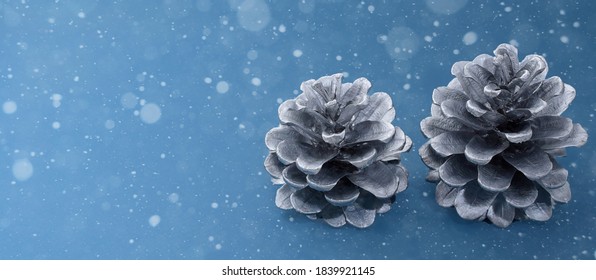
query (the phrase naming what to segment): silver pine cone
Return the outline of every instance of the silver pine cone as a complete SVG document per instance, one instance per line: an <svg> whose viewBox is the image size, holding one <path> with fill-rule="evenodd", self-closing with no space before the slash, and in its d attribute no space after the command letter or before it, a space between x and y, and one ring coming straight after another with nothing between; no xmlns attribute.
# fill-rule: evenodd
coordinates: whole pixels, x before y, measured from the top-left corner
<svg viewBox="0 0 596 280"><path fill-rule="evenodd" d="M502 44L494 51L495 57L483 53L471 61L461 61L454 64L451 71L455 78L447 86L435 89L432 98L431 116L421 121L421 131L430 140L419 148L419 154L430 169L427 179L438 183L436 189L436 202L445 208L454 206L460 217L470 220L487 220L500 227L507 227L516 219L526 219L545 221L551 218L554 202L567 203L571 197L570 187L567 181L568 171L556 163L555 157L566 155L564 148L572 146L581 146L587 141L588 135L582 126L561 115L568 107L576 95L574 88L555 76L545 79L548 68L545 59L539 55L528 55L519 63L517 50L513 45Z"/></svg>
<svg viewBox="0 0 596 280"><path fill-rule="evenodd" d="M431 116L419 123L423 134L430 140L418 149L422 160L430 169L427 180L438 182L435 195L438 204L444 207L454 206L460 217L470 220L487 220L500 227L507 227L516 219L528 219L542 221L550 219L555 201L565 203L571 199L571 192L567 179L568 171L557 164L555 157L564 155L566 147L584 145L589 136L581 125L572 123L571 119L561 116L575 97L575 89L557 77L545 78L548 67L544 57L537 55L528 55L519 63L516 49L513 45L502 44L494 51L495 57L483 54L470 61L456 62L450 70L455 77L447 86L435 89L432 98Z"/></svg>
<svg viewBox="0 0 596 280"><path fill-rule="evenodd" d="M340 227L348 223L359 228L365 228L373 223L377 213L384 213L389 211L396 195L407 187L407 171L400 163L400 153L410 150L412 142L399 127L394 127L391 123L395 117L395 113L390 96L382 91L369 95L367 93L372 84L365 78L360 78L351 83L342 83L342 74L335 74L315 80L309 80L302 83L300 88L302 93L295 98L283 102L278 109L280 125L267 133L265 140L269 153L264 163L267 171L271 174L273 183L283 185L277 190L275 202L280 209L293 209L314 219L322 219L333 227Z"/></svg>

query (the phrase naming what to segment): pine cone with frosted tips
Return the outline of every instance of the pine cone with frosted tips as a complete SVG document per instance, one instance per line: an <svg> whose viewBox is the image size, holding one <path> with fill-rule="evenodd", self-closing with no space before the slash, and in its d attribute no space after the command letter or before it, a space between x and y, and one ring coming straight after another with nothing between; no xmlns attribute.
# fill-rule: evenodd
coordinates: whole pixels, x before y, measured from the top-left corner
<svg viewBox="0 0 596 280"><path fill-rule="evenodd" d="M278 207L286 210L291 209L315 219L322 219L333 227L340 227L348 223L356 227L365 228L372 224L377 214L389 211L397 193L406 189L408 172L400 163L400 154L411 149L412 141L401 129L391 124L395 117L395 111L390 97L387 93L377 92L369 96L370 82L364 78L357 79L352 83L342 83L342 74L335 74L315 80L309 80L302 83L300 88L302 93L295 98L284 102L278 107L280 125L267 133L265 140L269 153L265 161L265 167L272 177L273 184L284 185L277 190L275 202Z"/></svg>
<svg viewBox="0 0 596 280"><path fill-rule="evenodd" d="M567 181L568 171L556 163L556 157L565 155L565 147L579 147L587 141L588 135L582 126L561 115L575 98L575 89L556 76L545 79L548 67L544 57L537 55L528 55L519 63L517 50L513 45L501 44L494 52L494 56L483 54L470 61L461 61L454 64L451 71L455 78L447 86L435 89L432 97L431 116L421 121L421 131L430 140L419 148L419 154L430 169L427 179L438 183L436 189L436 201L443 207L454 207L462 218L472 220L487 220L500 227L507 227L516 219L528 219L542 221L550 220L555 202L567 203L571 197L570 185Z"/></svg>

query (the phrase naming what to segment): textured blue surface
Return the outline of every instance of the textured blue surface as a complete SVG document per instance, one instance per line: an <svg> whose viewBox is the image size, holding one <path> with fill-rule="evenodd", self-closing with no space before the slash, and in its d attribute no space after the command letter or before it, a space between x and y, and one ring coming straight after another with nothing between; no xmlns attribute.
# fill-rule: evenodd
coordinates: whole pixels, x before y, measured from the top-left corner
<svg viewBox="0 0 596 280"><path fill-rule="evenodd" d="M596 6L592 1L361 1L265 1L261 0L115 1L1 1L0 6L0 180L0 259L14 259L499 259L594 259L596 255L596 146L591 138L583 148L571 148L559 162L569 169L573 200L557 207L549 222L518 221L505 230L486 223L462 221L453 209L440 208L434 201L434 185L423 180L427 170L416 152L424 140L419 130L419 121L429 114L432 89L449 83L451 63L491 52L500 42L516 43L522 56L533 53L544 54L550 66L549 76L557 75L577 89L577 97L566 114L591 132L596 108L595 86ZM336 229L293 212L280 210L274 204L275 189L262 165L267 151L263 135L277 124L278 102L295 96L301 81L337 72L347 72L346 82L364 75L373 83L373 90L391 93L397 113L396 123L414 140L414 149L403 157L410 174L410 187L399 195L392 211L378 217L374 225L364 230L347 227Z"/></svg>

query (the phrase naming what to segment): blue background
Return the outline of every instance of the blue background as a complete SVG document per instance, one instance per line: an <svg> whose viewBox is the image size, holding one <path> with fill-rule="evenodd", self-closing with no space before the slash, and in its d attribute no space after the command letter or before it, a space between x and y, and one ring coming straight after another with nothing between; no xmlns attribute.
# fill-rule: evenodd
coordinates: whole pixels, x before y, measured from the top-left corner
<svg viewBox="0 0 596 280"><path fill-rule="evenodd" d="M519 46L520 57L533 53L545 55L550 67L548 76L557 75L577 89L577 98L565 114L591 132L596 108L595 82L596 6L593 1L270 1L259 0L125 1L62 0L58 1L1 1L0 6L0 160L0 259L481 259L594 259L596 255L596 146L591 138L583 148L568 148L568 156L558 161L570 171L573 201L557 206L550 222L520 221L503 230L489 224L461 220L453 209L440 208L434 201L434 185L423 180L427 170L416 152L425 140L418 129L420 120L429 115L432 90L451 81L451 64L493 51L503 41ZM296 96L301 81L343 71L348 82L364 75L373 83L372 91L386 91L392 96L398 117L395 122L414 140L414 148L402 158L411 175L408 189L399 195L391 211L378 217L374 225L364 230L347 227L335 229L296 213L278 209L273 202L277 186L272 185L262 163L268 151L264 144L264 133L278 124L277 109L280 102Z"/></svg>

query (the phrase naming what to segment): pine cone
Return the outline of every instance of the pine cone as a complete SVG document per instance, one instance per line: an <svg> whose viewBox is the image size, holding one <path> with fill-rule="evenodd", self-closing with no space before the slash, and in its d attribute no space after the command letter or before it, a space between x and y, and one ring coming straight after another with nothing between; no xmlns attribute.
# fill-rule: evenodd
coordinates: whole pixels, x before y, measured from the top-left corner
<svg viewBox="0 0 596 280"><path fill-rule="evenodd" d="M333 227L340 227L347 223L360 228L368 227L373 223L377 213L384 213L390 210L390 206L395 200L396 193L403 191L407 186L407 171L400 163L400 153L410 150L412 142L399 127L394 127L391 123L395 117L395 113L390 96L382 91L369 96L367 93L372 84L366 79L360 78L351 83L341 83L342 75L336 74L304 82L301 86L302 93L294 99L288 100L281 104L278 111L281 124L267 133L265 141L270 152L265 161L266 170L270 173L274 184L284 184L277 191L275 204L282 209L293 209L314 219L322 219Z"/></svg>
<svg viewBox="0 0 596 280"><path fill-rule="evenodd" d="M430 169L427 179L438 183L436 190L436 202L443 207L454 206L461 217L470 220L487 220L500 227L508 227L515 218L542 221L550 219L555 202L567 203L571 197L570 187L567 181L568 171L557 164L555 157L564 156L566 147L583 145L589 136L581 125L572 123L571 119L561 116L575 97L575 89L556 76L545 79L548 67L544 57L537 55L529 55L520 63L517 57L517 50L513 45L502 44L494 51L495 57L483 53L472 61L461 61L454 64L451 71L455 78L447 86L435 89L432 98L431 116L421 121L421 130L430 140L419 149L419 154Z"/></svg>

